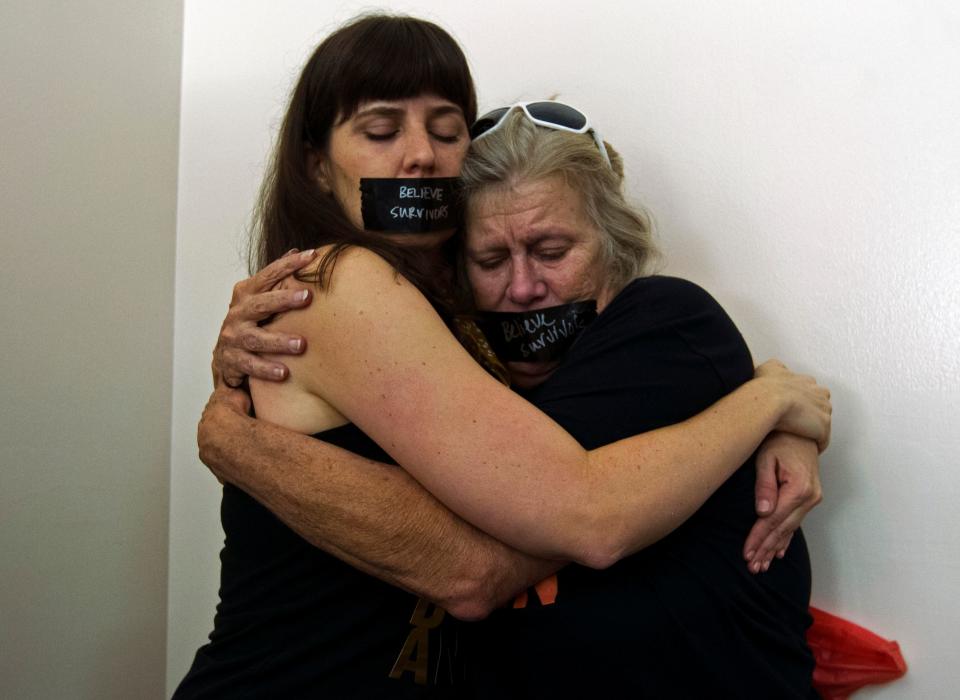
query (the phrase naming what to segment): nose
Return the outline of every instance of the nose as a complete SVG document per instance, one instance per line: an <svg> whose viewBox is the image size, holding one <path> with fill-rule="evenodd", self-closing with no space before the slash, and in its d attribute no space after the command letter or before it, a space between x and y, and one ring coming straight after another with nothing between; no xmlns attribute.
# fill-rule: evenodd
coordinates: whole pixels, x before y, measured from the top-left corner
<svg viewBox="0 0 960 700"><path fill-rule="evenodd" d="M411 129L406 132L405 136L403 166L404 174L410 176L428 176L432 174L436 165L436 154L434 148L434 143L426 129Z"/></svg>
<svg viewBox="0 0 960 700"><path fill-rule="evenodd" d="M529 260L525 255L522 259L512 261L509 284L507 291L507 297L512 303L522 307L529 306L545 298L547 290L546 284Z"/></svg>

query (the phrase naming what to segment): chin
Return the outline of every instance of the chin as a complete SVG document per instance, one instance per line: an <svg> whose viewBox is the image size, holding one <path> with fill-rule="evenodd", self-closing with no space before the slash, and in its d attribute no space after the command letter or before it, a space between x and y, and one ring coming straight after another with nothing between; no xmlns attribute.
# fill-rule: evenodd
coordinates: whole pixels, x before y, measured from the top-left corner
<svg viewBox="0 0 960 700"><path fill-rule="evenodd" d="M512 386L519 389L531 389L539 385L548 379L558 366L559 362L507 362L506 365L509 372Z"/></svg>
<svg viewBox="0 0 960 700"><path fill-rule="evenodd" d="M414 234L406 233L385 233L391 240L405 247L414 248L425 250L433 250L439 248L456 234L456 229L449 230Z"/></svg>

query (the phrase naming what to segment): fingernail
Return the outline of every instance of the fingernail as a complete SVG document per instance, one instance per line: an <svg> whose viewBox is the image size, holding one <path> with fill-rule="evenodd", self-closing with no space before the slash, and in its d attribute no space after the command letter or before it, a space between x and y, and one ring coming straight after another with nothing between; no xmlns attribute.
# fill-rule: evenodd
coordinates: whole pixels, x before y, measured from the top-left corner
<svg viewBox="0 0 960 700"><path fill-rule="evenodd" d="M765 563L764 561L763 568L762 566L764 572L767 572L770 566L770 561L766 561Z"/></svg>
<svg viewBox="0 0 960 700"><path fill-rule="evenodd" d="M302 345L302 339L291 339L288 344L290 349L294 352L300 352Z"/></svg>
<svg viewBox="0 0 960 700"><path fill-rule="evenodd" d="M297 292L294 296L294 300L298 302L306 300L308 295L309 291L305 289Z"/></svg>
<svg viewBox="0 0 960 700"><path fill-rule="evenodd" d="M281 368L274 368L272 371L273 376L276 378L280 379L284 378L284 370Z"/></svg>
<svg viewBox="0 0 960 700"><path fill-rule="evenodd" d="M785 550L782 550L777 553L777 558L782 559L785 557Z"/></svg>
<svg viewBox="0 0 960 700"><path fill-rule="evenodd" d="M763 499L758 502L758 512L766 512L770 509L771 505L769 500Z"/></svg>
<svg viewBox="0 0 960 700"><path fill-rule="evenodd" d="M750 550L750 551L746 553L745 557L748 561L753 559L755 554L755 550Z"/></svg>
<svg viewBox="0 0 960 700"><path fill-rule="evenodd" d="M300 258L305 261L313 258L315 251L315 249L309 249L300 253Z"/></svg>

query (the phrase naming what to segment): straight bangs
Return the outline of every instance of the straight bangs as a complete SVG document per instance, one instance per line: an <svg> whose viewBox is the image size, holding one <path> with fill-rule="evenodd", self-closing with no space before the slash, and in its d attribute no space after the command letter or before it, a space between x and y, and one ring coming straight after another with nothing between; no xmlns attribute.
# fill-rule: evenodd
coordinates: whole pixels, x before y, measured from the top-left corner
<svg viewBox="0 0 960 700"><path fill-rule="evenodd" d="M347 120L365 102L377 100L395 100L411 98L424 94L432 94L450 101L461 109L468 125L476 119L476 98L472 78L463 52L446 31L431 23L406 17L389 17L387 22L380 16L360 21L353 43L342 55L351 57L349 62L344 61L338 75L332 77L331 94L339 97L337 107L338 121Z"/></svg>

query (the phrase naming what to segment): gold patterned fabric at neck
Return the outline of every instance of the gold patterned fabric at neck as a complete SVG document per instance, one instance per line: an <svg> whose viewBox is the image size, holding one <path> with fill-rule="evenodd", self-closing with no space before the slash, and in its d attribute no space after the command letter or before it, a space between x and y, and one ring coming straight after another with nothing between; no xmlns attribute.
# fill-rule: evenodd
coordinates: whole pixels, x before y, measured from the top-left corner
<svg viewBox="0 0 960 700"><path fill-rule="evenodd" d="M506 386L510 385L509 375L507 369L491 348L486 338L474 320L463 317L455 317L453 327L458 340L465 349L493 376Z"/></svg>

